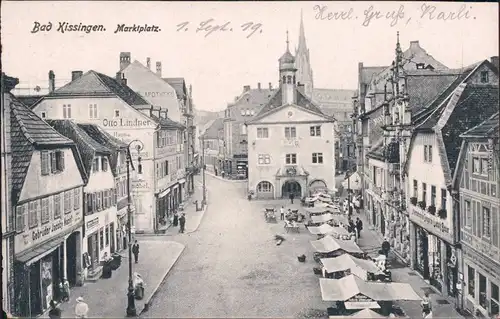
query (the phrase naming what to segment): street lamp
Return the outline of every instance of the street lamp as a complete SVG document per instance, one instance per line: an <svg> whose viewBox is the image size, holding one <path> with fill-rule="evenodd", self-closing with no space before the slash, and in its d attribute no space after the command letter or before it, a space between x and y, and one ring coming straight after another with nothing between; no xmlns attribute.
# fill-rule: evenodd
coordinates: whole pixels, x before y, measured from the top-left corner
<svg viewBox="0 0 500 319"><path fill-rule="evenodd" d="M127 212L128 222L127 220L128 228L128 256L129 266L128 283L127 300L127 304L126 313L127 317L133 317L137 316L135 304L135 299L133 281L133 275L132 252L132 242L131 217L132 213L131 208L130 181L130 167L132 160L130 153L131 152L127 152L126 160L127 172ZM138 140L132 140L127 146L127 151L133 143L137 143L135 147L139 155L144 146L142 142ZM142 174L141 156L138 156L138 174Z"/></svg>
<svg viewBox="0 0 500 319"><path fill-rule="evenodd" d="M206 187L205 174L206 170L205 155L205 135L202 135L202 162L203 166L202 167L203 171L202 174L203 186L203 190L202 209L206 204Z"/></svg>

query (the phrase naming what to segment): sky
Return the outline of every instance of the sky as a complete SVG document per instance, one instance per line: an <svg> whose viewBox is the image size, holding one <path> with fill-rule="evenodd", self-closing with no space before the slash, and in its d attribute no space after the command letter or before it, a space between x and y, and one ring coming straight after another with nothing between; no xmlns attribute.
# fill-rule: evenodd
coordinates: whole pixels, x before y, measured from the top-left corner
<svg viewBox="0 0 500 319"><path fill-rule="evenodd" d="M156 61L161 61L163 77L184 77L193 87L193 97L196 108L206 110L223 110L248 84L254 89L259 81L266 88L270 81L276 87L278 80L278 58L285 52L287 29L289 33L290 48L293 54L298 41L299 25L302 11L315 88L356 89L358 63L362 62L366 65L388 65L393 59L397 30L404 51L412 40L419 40L421 46L438 60L451 68L458 68L498 55L499 40L498 3L412 2L179 2L58 1L54 2L36 1L3 1L1 11L2 68L6 74L19 78L20 82L32 86L47 87L49 69L54 71L57 82L71 79L71 71L78 70L87 71L91 69L114 77L119 68L119 52L131 52L132 58L146 64L146 58L150 56L153 69ZM103 25L105 31L83 32L58 32L59 24L66 22L70 24ZM126 26L158 26L150 32L114 32L122 23ZM42 30L49 22L53 25L49 31ZM208 32L218 25L223 29ZM249 26L245 32L243 25Z"/></svg>

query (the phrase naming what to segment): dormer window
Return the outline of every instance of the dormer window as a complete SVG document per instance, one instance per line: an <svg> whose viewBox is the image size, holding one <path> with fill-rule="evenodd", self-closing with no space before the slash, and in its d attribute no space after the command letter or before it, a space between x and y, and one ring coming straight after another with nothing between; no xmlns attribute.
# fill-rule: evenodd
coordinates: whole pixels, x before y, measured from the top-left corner
<svg viewBox="0 0 500 319"><path fill-rule="evenodd" d="M108 161L106 157L102 157L101 164L102 162L102 171L106 172L108 169Z"/></svg>
<svg viewBox="0 0 500 319"><path fill-rule="evenodd" d="M480 74L480 79L481 83L488 83L489 81L489 76L488 71L482 71Z"/></svg>
<svg viewBox="0 0 500 319"><path fill-rule="evenodd" d="M65 154L63 151L43 151L39 154L41 154L41 174L44 176L52 174L56 174L64 171L65 165L65 160L64 162Z"/></svg>
<svg viewBox="0 0 500 319"><path fill-rule="evenodd" d="M41 112L41 118L44 119L46 118L46 112Z"/></svg>
<svg viewBox="0 0 500 319"><path fill-rule="evenodd" d="M425 68L425 64L423 63L417 63L416 66L417 69L424 69Z"/></svg>
<svg viewBox="0 0 500 319"><path fill-rule="evenodd" d="M245 110L242 109L241 111L241 115L244 116L245 116Z"/></svg>
<svg viewBox="0 0 500 319"><path fill-rule="evenodd" d="M93 162L92 169L93 172L98 172L99 170L100 164L99 166L100 159L99 157L95 157Z"/></svg>

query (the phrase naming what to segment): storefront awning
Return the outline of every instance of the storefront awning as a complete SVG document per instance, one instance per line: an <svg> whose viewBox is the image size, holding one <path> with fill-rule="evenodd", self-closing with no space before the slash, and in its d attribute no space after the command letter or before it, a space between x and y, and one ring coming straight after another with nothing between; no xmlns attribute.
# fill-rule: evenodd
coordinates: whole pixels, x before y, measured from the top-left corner
<svg viewBox="0 0 500 319"><path fill-rule="evenodd" d="M179 184L183 184L186 183L186 179L184 178L180 179L178 182Z"/></svg>
<svg viewBox="0 0 500 319"><path fill-rule="evenodd" d="M328 253L340 250L350 253L363 253L363 252L356 243L350 240L338 240L334 238L330 235L328 235L319 240L311 241L311 244L317 252L324 253Z"/></svg>
<svg viewBox="0 0 500 319"><path fill-rule="evenodd" d="M352 274L354 274L361 278L365 278L367 273L379 274L383 273L377 266L374 262L370 260L360 259L355 257L348 254L344 254L334 258L324 258L320 259L320 260L327 273L332 273L350 270Z"/></svg>
<svg viewBox="0 0 500 319"><path fill-rule="evenodd" d="M37 247L33 249L29 249L28 251L23 252L16 256L16 260L22 263L29 265L39 260L48 255L58 248L63 243L65 238L59 235L58 237Z"/></svg>

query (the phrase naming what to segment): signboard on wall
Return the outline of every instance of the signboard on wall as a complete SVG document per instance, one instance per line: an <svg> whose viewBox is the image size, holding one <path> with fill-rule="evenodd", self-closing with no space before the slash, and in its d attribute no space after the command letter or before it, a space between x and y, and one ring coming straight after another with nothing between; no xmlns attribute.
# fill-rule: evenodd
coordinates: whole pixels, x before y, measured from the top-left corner
<svg viewBox="0 0 500 319"><path fill-rule="evenodd" d="M453 230L447 225L449 221L444 220L437 216L432 215L429 213L424 211L418 207L413 206L410 210L410 220L426 230L434 234L450 243L453 243Z"/></svg>
<svg viewBox="0 0 500 319"><path fill-rule="evenodd" d="M62 214L61 218L53 220L32 229L28 229L24 232L15 236L15 252L16 254L31 248L46 241L57 237L61 234L64 233L82 221L82 213L75 214L75 210L67 214Z"/></svg>

